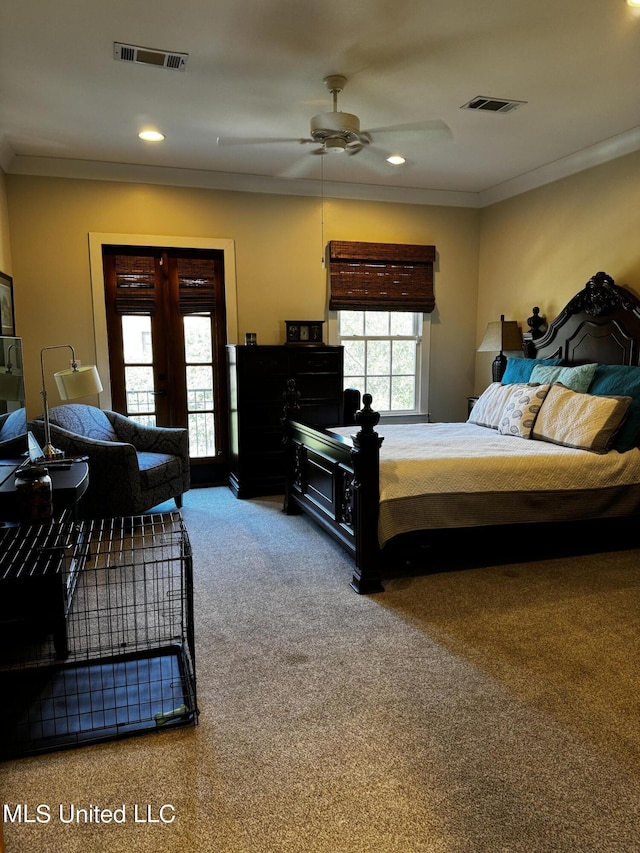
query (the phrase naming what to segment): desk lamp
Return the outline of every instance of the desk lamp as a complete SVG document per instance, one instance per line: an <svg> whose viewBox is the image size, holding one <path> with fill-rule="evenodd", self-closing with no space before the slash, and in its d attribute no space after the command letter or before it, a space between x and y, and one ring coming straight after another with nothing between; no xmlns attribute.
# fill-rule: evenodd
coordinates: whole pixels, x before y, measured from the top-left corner
<svg viewBox="0 0 640 853"><path fill-rule="evenodd" d="M97 369L95 365L79 366L75 356L75 349L70 345L57 345L46 347L41 350L41 366L44 430L45 440L43 450L44 455L48 460L64 456L64 452L55 448L51 442L50 427L44 367L44 353L48 350L63 348L69 348L72 354L71 367L55 373L54 377L61 400L71 400L102 392L102 386Z"/></svg>

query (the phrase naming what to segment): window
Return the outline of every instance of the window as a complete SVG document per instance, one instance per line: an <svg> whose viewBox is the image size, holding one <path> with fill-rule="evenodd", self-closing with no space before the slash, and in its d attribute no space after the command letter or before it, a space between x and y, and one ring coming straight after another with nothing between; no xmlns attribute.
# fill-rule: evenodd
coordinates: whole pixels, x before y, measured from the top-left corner
<svg viewBox="0 0 640 853"><path fill-rule="evenodd" d="M423 316L421 312L379 311L354 311L345 310L336 312L337 328L337 342L344 347L344 371L345 387L356 387L363 393L370 393L373 398L373 407L380 412L405 413L418 413L426 404L426 393L422 392L423 328Z"/></svg>
<svg viewBox="0 0 640 853"><path fill-rule="evenodd" d="M401 414L413 419L428 415L428 368L430 325L430 314L435 308L434 277L435 245L397 244L329 241L329 339L344 346L346 387L355 387L363 393L371 393L373 400L373 407L382 413Z"/></svg>

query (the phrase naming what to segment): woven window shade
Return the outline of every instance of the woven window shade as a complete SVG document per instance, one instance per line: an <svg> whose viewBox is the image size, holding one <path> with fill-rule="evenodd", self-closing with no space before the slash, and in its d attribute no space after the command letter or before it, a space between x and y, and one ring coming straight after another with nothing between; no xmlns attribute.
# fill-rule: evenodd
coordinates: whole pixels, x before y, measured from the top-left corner
<svg viewBox="0 0 640 853"><path fill-rule="evenodd" d="M153 256L116 255L114 264L116 281L115 304L116 311L121 314L141 312L148 313L153 311L155 307L155 260Z"/></svg>
<svg viewBox="0 0 640 853"><path fill-rule="evenodd" d="M153 313L161 293L156 282L156 257L152 255L123 255L116 255L114 264L116 284L115 303L116 311L121 314L140 313ZM175 257L175 264L178 292L178 306L180 313L186 314L215 310L216 265L214 260L205 258L189 258Z"/></svg>
<svg viewBox="0 0 640 853"><path fill-rule="evenodd" d="M216 264L213 260L204 258L200 259L181 258L176 259L177 268L179 309L181 313L193 313L215 310L215 305Z"/></svg>
<svg viewBox="0 0 640 853"><path fill-rule="evenodd" d="M432 312L435 306L433 282L433 266L435 259L435 246L334 241L329 242L330 297L330 310L371 310Z"/></svg>

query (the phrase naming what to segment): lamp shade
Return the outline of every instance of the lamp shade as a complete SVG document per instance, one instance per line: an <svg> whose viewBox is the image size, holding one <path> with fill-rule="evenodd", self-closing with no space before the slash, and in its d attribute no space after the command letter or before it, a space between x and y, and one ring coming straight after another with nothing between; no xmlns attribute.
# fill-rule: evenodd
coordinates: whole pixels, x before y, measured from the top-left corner
<svg viewBox="0 0 640 853"><path fill-rule="evenodd" d="M60 371L54 374L54 376L61 400L67 400L74 399L100 393L103 389L96 366L94 365L80 366L76 369L71 368Z"/></svg>
<svg viewBox="0 0 640 853"><path fill-rule="evenodd" d="M505 321L503 317L500 321L490 322L487 326L486 332L478 349L481 352L498 352L515 350L519 350L522 345L522 338L521 333L516 321Z"/></svg>

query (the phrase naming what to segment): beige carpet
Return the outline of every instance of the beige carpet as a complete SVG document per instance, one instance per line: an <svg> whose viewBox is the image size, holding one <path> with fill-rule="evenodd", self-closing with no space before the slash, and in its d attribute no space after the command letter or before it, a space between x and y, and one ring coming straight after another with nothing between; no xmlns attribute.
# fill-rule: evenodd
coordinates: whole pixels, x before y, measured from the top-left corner
<svg viewBox="0 0 640 853"><path fill-rule="evenodd" d="M183 512L194 550L199 725L0 764L1 797L15 816L17 804L26 804L29 818L36 820L37 806L48 806L49 823L9 822L5 827L7 853L118 853L129 850L174 853L423 853L632 853L640 850L640 616L639 559L635 549L586 553L517 561L513 553L540 553L530 536L512 545L512 556L473 539L454 539L430 554L436 573L413 575L397 572L381 595L359 598L349 587L350 561L305 518L283 516L278 498L238 502L225 488L190 491ZM62 823L72 803L78 808L125 809L125 823ZM451 556L454 543L475 553L457 563Z"/></svg>

